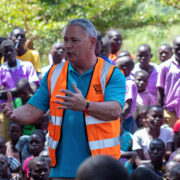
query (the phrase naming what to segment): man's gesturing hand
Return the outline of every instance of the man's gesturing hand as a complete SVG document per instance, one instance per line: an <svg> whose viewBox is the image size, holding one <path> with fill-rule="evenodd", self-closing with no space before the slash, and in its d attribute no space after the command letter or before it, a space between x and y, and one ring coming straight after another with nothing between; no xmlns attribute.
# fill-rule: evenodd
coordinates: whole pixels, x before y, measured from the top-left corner
<svg viewBox="0 0 180 180"><path fill-rule="evenodd" d="M56 101L56 103L61 105L63 105L57 108L60 109L70 109L76 111L84 111L87 103L80 90L76 87L74 83L72 84L74 85L72 85L75 92L75 93L72 92L67 90L61 89L60 91L65 94L69 96L56 95L56 98L66 100L64 101Z"/></svg>
<svg viewBox="0 0 180 180"><path fill-rule="evenodd" d="M8 92L7 95L8 99L7 103L4 103L1 105L2 111L6 117L10 119L11 120L15 120L16 116L15 117L14 109L13 105L12 96L10 92Z"/></svg>

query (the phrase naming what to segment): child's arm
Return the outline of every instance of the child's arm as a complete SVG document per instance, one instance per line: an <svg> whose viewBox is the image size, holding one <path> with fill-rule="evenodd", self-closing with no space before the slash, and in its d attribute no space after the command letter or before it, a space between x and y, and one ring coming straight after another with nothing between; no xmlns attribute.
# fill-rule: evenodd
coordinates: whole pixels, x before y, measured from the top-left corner
<svg viewBox="0 0 180 180"><path fill-rule="evenodd" d="M129 159L132 158L136 158L137 154L136 151L126 151L128 152L121 151L121 158L125 158Z"/></svg>
<svg viewBox="0 0 180 180"><path fill-rule="evenodd" d="M164 103L164 89L160 87L158 87L158 104L163 107Z"/></svg>
<svg viewBox="0 0 180 180"><path fill-rule="evenodd" d="M131 109L132 101L132 99L129 99L125 101L125 104L121 115L122 115L123 122L125 120Z"/></svg>

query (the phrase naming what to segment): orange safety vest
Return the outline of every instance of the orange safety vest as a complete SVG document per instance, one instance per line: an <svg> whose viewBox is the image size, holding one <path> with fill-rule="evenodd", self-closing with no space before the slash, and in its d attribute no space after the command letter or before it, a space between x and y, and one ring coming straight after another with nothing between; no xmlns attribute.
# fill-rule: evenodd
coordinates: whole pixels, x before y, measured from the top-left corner
<svg viewBox="0 0 180 180"><path fill-rule="evenodd" d="M60 140L61 136L61 129L63 121L64 109L57 109L60 105L56 103L57 98L56 97L57 94L62 95L66 95L59 90L61 89L67 89L68 65L70 61L66 61L66 62L58 64L53 66L50 71L47 79L50 99L50 120L48 128L49 133L48 142L49 155L51 159L51 165L54 167L56 164L56 149ZM100 154L110 155L118 159L120 158L120 142L119 138L120 130L120 118L116 119L118 120L103 121L96 118L87 114L84 114L84 118L86 127L87 139L89 146L90 151L92 156ZM86 100L90 101L99 102L104 102L104 96L105 88L113 72L114 68L110 63L106 62L101 58L99 58L95 66L86 98Z"/></svg>

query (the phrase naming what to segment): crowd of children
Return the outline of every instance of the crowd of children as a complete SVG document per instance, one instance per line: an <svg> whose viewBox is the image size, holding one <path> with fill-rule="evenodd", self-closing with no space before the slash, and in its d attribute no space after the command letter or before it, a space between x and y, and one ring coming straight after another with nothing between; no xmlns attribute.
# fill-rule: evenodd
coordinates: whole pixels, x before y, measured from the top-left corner
<svg viewBox="0 0 180 180"><path fill-rule="evenodd" d="M175 36L172 47L168 44L163 44L158 48L159 58L162 64L158 65L151 62L152 55L151 48L148 44L142 44L137 47L137 64L135 61L136 57L126 50L121 50L123 39L121 33L117 30L113 29L107 32L107 36L103 37L99 31L97 35L96 55L101 57L105 60L120 69L126 78L126 87L125 102L121 117L120 146L121 144L121 157L119 161L107 156L98 156L87 159L79 168L76 179L79 180L129 180L141 180L148 179L153 180L157 179L176 180L180 180L180 119L180 80L180 36ZM23 29L16 27L9 33L8 38L0 38L0 45L1 49L0 56L1 60L0 75L0 88L1 98L0 103L5 102L7 91L16 91L13 96L14 104L14 108L20 107L26 103L36 91L39 85L40 81L53 64L57 64L66 60L64 44L60 42L53 44L50 50L49 59L50 64L40 70L40 66L39 55L37 51L31 50L25 48L26 37ZM9 180L9 179L18 180L24 179L31 180L47 180L50 172L50 159L48 155L47 140L48 135L47 131L49 120L49 110L39 120L36 124L28 125L20 125L12 121L8 125L9 137L1 134L0 139L0 179ZM6 121L1 112L0 117L0 123Z"/></svg>

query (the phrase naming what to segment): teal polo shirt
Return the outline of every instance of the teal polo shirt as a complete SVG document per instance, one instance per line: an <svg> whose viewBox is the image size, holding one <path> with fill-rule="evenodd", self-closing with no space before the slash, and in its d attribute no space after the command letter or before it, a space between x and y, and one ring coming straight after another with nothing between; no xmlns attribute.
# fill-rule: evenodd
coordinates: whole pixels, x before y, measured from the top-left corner
<svg viewBox="0 0 180 180"><path fill-rule="evenodd" d="M82 112L69 110L65 110L64 115L61 138L56 151L56 156L57 162L55 167L51 169L50 177L75 177L77 170L79 166L84 160L90 156L90 151L89 151L83 114ZM125 78L119 69L115 68L113 73L105 90L105 101L118 101L122 107L124 106L125 94ZM71 63L69 63L68 72L68 91L74 92L72 85L74 81L77 88L80 89L84 97L86 97L88 90L89 85L93 72L94 67L87 72L81 75L72 67ZM33 105L45 112L49 107L49 95L47 83L47 78L48 72L41 82L40 87L32 98L27 102Z"/></svg>

